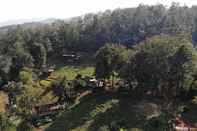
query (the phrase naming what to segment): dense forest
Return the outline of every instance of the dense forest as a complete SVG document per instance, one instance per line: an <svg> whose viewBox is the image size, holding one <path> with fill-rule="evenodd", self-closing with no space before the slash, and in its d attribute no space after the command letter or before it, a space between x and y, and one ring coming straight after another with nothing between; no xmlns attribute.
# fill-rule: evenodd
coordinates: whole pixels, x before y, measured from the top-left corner
<svg viewBox="0 0 197 131"><path fill-rule="evenodd" d="M173 123L171 120L180 114L188 110L193 113L189 118L189 122L195 125L197 112L197 53L196 49L197 39L197 6L188 7L186 6L181 6L177 3L172 3L172 5L168 8L161 4L152 6L144 5L140 5L135 8L131 8L111 10L95 14L88 14L68 20L56 20L55 22L48 24L35 23L3 27L0 28L0 90L4 92L8 95L8 107L4 114L0 115L0 131L31 131L41 129L49 131L72 130L76 131L79 130L90 131L94 130L107 131L127 131L127 129L150 131L171 131ZM91 94L90 102L100 103L103 107L97 110L87 118L87 123L94 118L95 122L87 127L76 128L83 119L80 113L79 118L75 120L76 127L70 123L72 117L76 112L87 113L85 108L92 110L89 103L81 105L81 110L78 109L84 100L78 100L84 95L73 97L71 92L82 94L90 91L96 96ZM61 110L67 118L55 116L54 120L46 127L37 126L38 119L44 119L34 112L40 109L42 105L51 104L51 102L61 107L66 104L65 112ZM136 105L136 110L141 109L139 103L143 102L147 104L149 101L156 103L158 107L161 106L161 113L155 117L147 118L143 115L136 116L129 104ZM92 73L76 71L75 79L71 78L68 72L75 69L68 68L67 75L57 75L61 70L65 66L76 65L81 68L84 64L93 66L94 69L88 68ZM102 83L104 87L102 90L95 85L89 85L89 81L84 78L87 74ZM75 62L69 63L65 62L65 56L75 57L75 55L81 55L80 59ZM101 111L105 117L109 107L109 119L102 121L102 116L97 116ZM50 76L51 69L55 70L55 76ZM61 120L59 127L54 127L56 123ZM117 118L113 117L116 111ZM110 91L109 95L104 91ZM114 110L110 109L115 105ZM129 117L129 113L134 116ZM135 120L142 123L133 122Z"/></svg>
<svg viewBox="0 0 197 131"><path fill-rule="evenodd" d="M170 8L166 8L162 5L148 6L144 5L140 5L136 8L121 9L117 9L113 11L106 11L101 13L95 14L87 14L81 17L77 17L65 22L63 21L57 21L50 25L40 24L37 26L27 25L15 26L11 28L7 27L7 29L2 29L0 37L1 47L0 51L2 62L7 64L7 73L11 65L15 68L19 68L24 66L28 66L31 64L39 68L42 66L47 64L47 58L55 55L60 56L67 51L76 51L93 53L106 43L118 43L126 45L127 47L131 47L136 44L152 36L162 34L182 35L189 39L194 45L197 41L197 35L196 31L197 21L197 7L194 6L190 8L186 6L184 7L180 6L176 3L173 3Z"/></svg>

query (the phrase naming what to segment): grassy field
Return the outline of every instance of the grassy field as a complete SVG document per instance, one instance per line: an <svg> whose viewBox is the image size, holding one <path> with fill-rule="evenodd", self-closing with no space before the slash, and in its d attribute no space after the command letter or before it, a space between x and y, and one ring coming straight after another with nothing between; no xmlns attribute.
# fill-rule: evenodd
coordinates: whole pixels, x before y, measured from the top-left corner
<svg viewBox="0 0 197 131"><path fill-rule="evenodd" d="M8 103L8 97L4 92L0 91L0 113L5 113L6 103Z"/></svg>
<svg viewBox="0 0 197 131"><path fill-rule="evenodd" d="M90 66L65 66L63 67L62 67L56 70L55 73L60 76L66 76L68 80L70 80L74 79L77 75L78 74L80 74L84 76L90 76L94 74L94 67Z"/></svg>
<svg viewBox="0 0 197 131"><path fill-rule="evenodd" d="M64 66L56 70L53 74L55 76L59 76L61 77L66 76L68 80L72 80L78 75L76 74L80 74L84 76L89 76L93 75L94 71L94 67L88 66ZM51 101L57 100L52 98L54 98L52 94L51 93L50 91L49 93L45 94L42 98L42 103L44 100L44 103L48 103L48 101L49 101L53 102ZM46 79L42 80L39 83L41 86L43 90L47 89L47 87L50 87L52 83L52 80L44 80ZM41 91L39 92L43 92L45 91Z"/></svg>

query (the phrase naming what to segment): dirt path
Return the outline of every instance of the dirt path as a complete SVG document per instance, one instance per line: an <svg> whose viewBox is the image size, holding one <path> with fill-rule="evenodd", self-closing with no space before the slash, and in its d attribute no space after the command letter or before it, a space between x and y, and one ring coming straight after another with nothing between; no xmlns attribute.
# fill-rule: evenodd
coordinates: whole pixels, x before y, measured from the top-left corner
<svg viewBox="0 0 197 131"><path fill-rule="evenodd" d="M86 91L82 93L77 97L77 101L81 99L81 98L90 94L92 94L92 91Z"/></svg>

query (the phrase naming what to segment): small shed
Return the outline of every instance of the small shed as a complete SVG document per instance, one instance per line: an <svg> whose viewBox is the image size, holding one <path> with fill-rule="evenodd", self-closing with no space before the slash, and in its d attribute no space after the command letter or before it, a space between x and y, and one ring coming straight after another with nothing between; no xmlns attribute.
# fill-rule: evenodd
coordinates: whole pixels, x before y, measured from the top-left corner
<svg viewBox="0 0 197 131"><path fill-rule="evenodd" d="M66 53L68 54L64 54L62 55L67 62L71 62L78 61L81 57L81 56L75 53Z"/></svg>

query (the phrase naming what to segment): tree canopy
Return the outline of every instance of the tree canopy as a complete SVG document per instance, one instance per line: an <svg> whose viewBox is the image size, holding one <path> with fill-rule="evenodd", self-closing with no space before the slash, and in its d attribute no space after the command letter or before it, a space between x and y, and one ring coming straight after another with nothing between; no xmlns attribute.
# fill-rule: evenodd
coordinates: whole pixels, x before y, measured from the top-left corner
<svg viewBox="0 0 197 131"><path fill-rule="evenodd" d="M192 44L188 41L182 38L163 35L161 36L156 36L152 38L148 39L133 48L136 50L135 55L131 57L127 65L126 66L125 71L123 75L125 79L132 80L129 78L133 78L133 80L137 80L138 87L149 88L156 88L166 95L176 95L183 91L187 91L194 87L193 83L195 80L195 76L197 69L197 53L195 49ZM173 92L175 94L169 94Z"/></svg>

